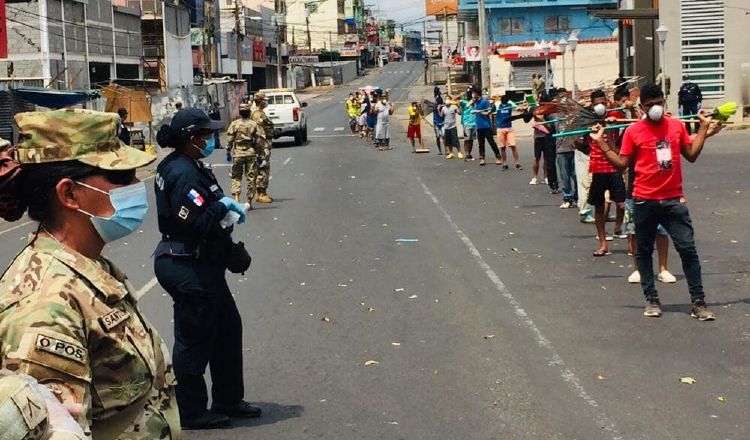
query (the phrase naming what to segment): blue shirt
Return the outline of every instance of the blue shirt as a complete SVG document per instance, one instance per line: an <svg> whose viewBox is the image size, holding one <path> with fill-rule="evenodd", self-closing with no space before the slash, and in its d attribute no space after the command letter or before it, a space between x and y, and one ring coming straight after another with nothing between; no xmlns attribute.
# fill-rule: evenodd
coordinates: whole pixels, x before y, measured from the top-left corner
<svg viewBox="0 0 750 440"><path fill-rule="evenodd" d="M470 100L465 100L461 100L459 104L462 112L461 115L461 122L464 127L476 127L476 114L472 111L476 109L474 103L469 104Z"/></svg>
<svg viewBox="0 0 750 440"><path fill-rule="evenodd" d="M440 115L438 109L438 105L444 103L444 102L442 98L443 97L437 96L434 102L435 106L433 112L433 121L434 125L443 125L444 123L444 117Z"/></svg>
<svg viewBox="0 0 750 440"><path fill-rule="evenodd" d="M513 106L509 104L500 104L497 108L496 120L497 128L512 128L512 122L509 118L512 116L513 110Z"/></svg>
<svg viewBox="0 0 750 440"><path fill-rule="evenodd" d="M485 115L478 112L480 111L485 111L489 110L490 115L492 112L492 106L487 98L483 97L475 104L476 125L477 129L481 129L492 128L492 123L489 115Z"/></svg>

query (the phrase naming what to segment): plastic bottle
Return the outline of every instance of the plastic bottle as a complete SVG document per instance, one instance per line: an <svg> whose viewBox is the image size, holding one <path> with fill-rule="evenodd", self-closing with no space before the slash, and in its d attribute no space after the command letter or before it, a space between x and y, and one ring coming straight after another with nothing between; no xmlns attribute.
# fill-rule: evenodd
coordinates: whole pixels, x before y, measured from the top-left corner
<svg viewBox="0 0 750 440"><path fill-rule="evenodd" d="M236 212L232 211L228 211L224 218L220 221L220 226L224 229L229 228L229 227L234 225L240 218L240 214Z"/></svg>

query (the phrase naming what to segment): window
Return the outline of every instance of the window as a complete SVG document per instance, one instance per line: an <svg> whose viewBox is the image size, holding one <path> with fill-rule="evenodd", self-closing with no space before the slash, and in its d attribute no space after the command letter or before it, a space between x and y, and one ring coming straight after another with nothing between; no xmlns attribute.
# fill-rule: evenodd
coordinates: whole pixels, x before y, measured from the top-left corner
<svg viewBox="0 0 750 440"><path fill-rule="evenodd" d="M505 36L514 35L520 35L525 33L525 23L524 18L501 18L500 21L500 34Z"/></svg>
<svg viewBox="0 0 750 440"><path fill-rule="evenodd" d="M547 16L545 19L545 33L557 33L568 32L570 29L570 16Z"/></svg>
<svg viewBox="0 0 750 440"><path fill-rule="evenodd" d="M337 5L337 10L338 14L344 14L345 12L345 1L343 0L338 0Z"/></svg>
<svg viewBox="0 0 750 440"><path fill-rule="evenodd" d="M725 57L724 0L682 0L680 6L681 31L680 35L682 72L701 88L702 95L706 98L723 98L725 94Z"/></svg>
<svg viewBox="0 0 750 440"><path fill-rule="evenodd" d="M286 14L286 1L284 0L275 0L274 4L275 8L275 12L278 14Z"/></svg>

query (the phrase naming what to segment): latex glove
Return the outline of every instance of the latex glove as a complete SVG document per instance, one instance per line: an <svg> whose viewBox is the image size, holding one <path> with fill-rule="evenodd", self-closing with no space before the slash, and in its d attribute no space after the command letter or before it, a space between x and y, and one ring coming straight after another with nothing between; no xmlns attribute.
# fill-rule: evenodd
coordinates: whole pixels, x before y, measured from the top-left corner
<svg viewBox="0 0 750 440"><path fill-rule="evenodd" d="M234 212L240 215L240 218L238 222L240 224L244 223L246 219L246 211L243 205L231 198L225 196L218 201L225 205L229 210Z"/></svg>

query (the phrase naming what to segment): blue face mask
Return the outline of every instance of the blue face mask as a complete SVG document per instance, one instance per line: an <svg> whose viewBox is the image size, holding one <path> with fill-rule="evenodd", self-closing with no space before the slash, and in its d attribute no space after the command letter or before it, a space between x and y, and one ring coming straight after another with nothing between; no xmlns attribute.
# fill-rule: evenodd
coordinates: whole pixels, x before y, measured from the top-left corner
<svg viewBox="0 0 750 440"><path fill-rule="evenodd" d="M203 149L198 148L198 149L203 157L205 158L212 154L212 153L215 149L215 137L216 136L212 135L206 141L205 145Z"/></svg>
<svg viewBox="0 0 750 440"><path fill-rule="evenodd" d="M146 187L143 182L113 189L108 192L84 183L76 182L77 184L109 196L110 202L115 210L114 214L108 218L97 216L80 209L77 210L89 216L94 227L104 242L108 243L122 238L136 231L144 220L148 210L148 203Z"/></svg>

